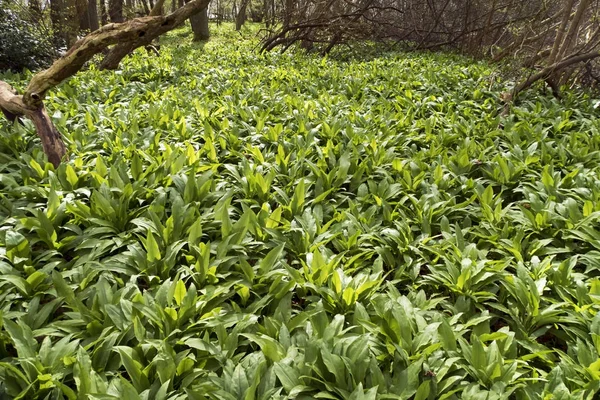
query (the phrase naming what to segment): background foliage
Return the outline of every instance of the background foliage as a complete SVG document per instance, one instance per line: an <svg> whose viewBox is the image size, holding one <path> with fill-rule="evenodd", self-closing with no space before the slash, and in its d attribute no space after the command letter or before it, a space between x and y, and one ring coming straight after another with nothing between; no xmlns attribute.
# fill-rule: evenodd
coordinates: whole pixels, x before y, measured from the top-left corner
<svg viewBox="0 0 600 400"><path fill-rule="evenodd" d="M255 42L212 41L205 45L181 45L182 30L171 33L156 58L137 51L116 73L89 68L49 94L46 105L68 143L72 159L55 170L45 159L29 121L23 126L0 122L0 397L31 399L314 399L540 399L592 399L597 391L600 374L599 262L599 134L593 99L583 93L566 92L563 104L539 91L530 93L506 116L500 117L499 93L507 89L490 66L450 55L381 53L367 47L359 55L338 53L329 58L292 54L255 54ZM17 87L27 82L28 75L3 75Z"/></svg>
<svg viewBox="0 0 600 400"><path fill-rule="evenodd" d="M14 4L10 4L4 0L0 0L0 71L7 70L21 71L26 68L31 70L46 67L51 63L56 56L56 52L48 32L44 32L44 27L33 21L25 10Z"/></svg>

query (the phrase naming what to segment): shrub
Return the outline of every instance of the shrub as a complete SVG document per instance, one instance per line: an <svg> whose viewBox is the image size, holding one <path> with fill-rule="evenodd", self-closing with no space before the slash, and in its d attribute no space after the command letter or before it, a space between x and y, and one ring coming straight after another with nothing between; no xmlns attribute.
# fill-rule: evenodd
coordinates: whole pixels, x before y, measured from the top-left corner
<svg viewBox="0 0 600 400"><path fill-rule="evenodd" d="M31 70L46 67L53 59L55 54L55 50L51 41L51 35L44 35L34 22L30 19L23 17L19 11L12 8L5 2L0 0L0 70L8 70L19 71L26 68Z"/></svg>

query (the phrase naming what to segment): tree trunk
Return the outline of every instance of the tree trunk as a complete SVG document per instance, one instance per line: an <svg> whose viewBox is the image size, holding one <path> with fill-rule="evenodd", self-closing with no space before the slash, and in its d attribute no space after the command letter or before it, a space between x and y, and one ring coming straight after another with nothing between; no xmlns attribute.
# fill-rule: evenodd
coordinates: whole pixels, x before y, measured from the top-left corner
<svg viewBox="0 0 600 400"><path fill-rule="evenodd" d="M263 5L263 19L267 28L269 28L270 24L269 11L270 7L269 6L269 2L268 0L264 0Z"/></svg>
<svg viewBox="0 0 600 400"><path fill-rule="evenodd" d="M565 32L570 18L574 3L574 0L567 0L567 3L564 8L562 21L557 31L553 46L550 55L548 59L548 65L553 64L556 60Z"/></svg>
<svg viewBox="0 0 600 400"><path fill-rule="evenodd" d="M221 2L219 0L215 0L216 6L216 18L217 26L219 26L221 25L223 10L221 6Z"/></svg>
<svg viewBox="0 0 600 400"><path fill-rule="evenodd" d="M246 20L246 15L247 7L249 4L250 0L242 0L239 11L236 17L236 29L237 31L241 30L241 29L244 24Z"/></svg>
<svg viewBox="0 0 600 400"><path fill-rule="evenodd" d="M106 0L100 0L100 4L101 22L102 26L106 25L108 22L108 16L106 4Z"/></svg>
<svg viewBox="0 0 600 400"><path fill-rule="evenodd" d="M165 0L158 0L155 4L150 13L149 16L159 16L163 14L163 7Z"/></svg>
<svg viewBox="0 0 600 400"><path fill-rule="evenodd" d="M209 25L208 10L208 6L206 8L194 16L190 17L190 21L193 32L193 41L204 41L208 40L210 36Z"/></svg>
<svg viewBox="0 0 600 400"><path fill-rule="evenodd" d="M56 45L62 46L67 40L64 21L64 8L65 6L63 0L50 0L50 15L52 26L54 38Z"/></svg>
<svg viewBox="0 0 600 400"><path fill-rule="evenodd" d="M505 95L508 101L514 101L520 93L531 86L536 82L540 80L547 80L558 74L563 70L575 64L588 61L600 57L600 51L594 51L592 52L583 54L567 58L556 63L546 67L539 72L529 77L514 88L511 94ZM555 81L550 81L549 84L552 88L553 92L557 89L554 87Z"/></svg>
<svg viewBox="0 0 600 400"><path fill-rule="evenodd" d="M292 0L285 0L285 5L283 23L284 28L288 28L290 26L293 13L294 1Z"/></svg>
<svg viewBox="0 0 600 400"><path fill-rule="evenodd" d="M90 24L89 5L90 1L77 2L77 12L79 19L79 30L84 31L90 31Z"/></svg>
<svg viewBox="0 0 600 400"><path fill-rule="evenodd" d="M571 51L576 45L576 38L578 34L579 30L584 14L590 3L590 0L581 0L578 7L575 15L568 30L558 53L557 60L561 60L564 56L565 57L569 56Z"/></svg>
<svg viewBox="0 0 600 400"><path fill-rule="evenodd" d="M109 12L110 21L114 23L119 23L124 21L123 14L123 0L109 0L109 7L108 14Z"/></svg>
<svg viewBox="0 0 600 400"><path fill-rule="evenodd" d="M79 16L80 6L79 8L77 0L68 0L64 3L66 6L65 13L63 14L66 20L64 22L66 29L66 43L68 48L74 45L78 38L79 26L80 19Z"/></svg>
<svg viewBox="0 0 600 400"><path fill-rule="evenodd" d="M89 26L91 31L95 31L95 30L99 29L98 11L97 8L97 0L88 0L88 11L87 11L89 18Z"/></svg>
<svg viewBox="0 0 600 400"><path fill-rule="evenodd" d="M148 15L150 13L151 9L149 8L148 1L146 0L141 0L144 9L145 15Z"/></svg>

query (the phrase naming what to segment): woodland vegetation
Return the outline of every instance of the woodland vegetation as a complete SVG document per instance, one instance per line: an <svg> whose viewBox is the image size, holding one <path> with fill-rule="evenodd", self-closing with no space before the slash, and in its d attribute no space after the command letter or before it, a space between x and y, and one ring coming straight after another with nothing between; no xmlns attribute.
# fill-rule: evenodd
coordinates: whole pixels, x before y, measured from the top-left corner
<svg viewBox="0 0 600 400"><path fill-rule="evenodd" d="M0 147L0 399L262 399L489 399L596 399L600 390L600 135L597 59L600 55L600 0L489 0L0 0Z"/></svg>

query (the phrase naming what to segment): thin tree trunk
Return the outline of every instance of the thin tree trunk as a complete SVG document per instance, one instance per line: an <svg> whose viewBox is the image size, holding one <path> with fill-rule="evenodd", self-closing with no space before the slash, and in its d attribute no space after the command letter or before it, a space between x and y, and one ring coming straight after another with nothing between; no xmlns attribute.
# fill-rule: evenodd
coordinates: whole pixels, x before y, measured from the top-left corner
<svg viewBox="0 0 600 400"><path fill-rule="evenodd" d="M90 29L89 3L92 1L87 1L77 1L77 12L79 19L79 29L82 31L89 31Z"/></svg>
<svg viewBox="0 0 600 400"><path fill-rule="evenodd" d="M151 44L155 38L179 25L192 16L202 11L203 8L207 8L211 0L193 0L166 17L166 20L160 28L150 34L146 32L139 36L137 40L124 43L120 43L112 47L110 51L100 64L100 69L104 69L112 70L118 68L122 59L130 53L133 49Z"/></svg>
<svg viewBox="0 0 600 400"><path fill-rule="evenodd" d="M246 15L247 7L249 4L250 0L242 0L241 4L240 5L240 9L236 17L236 29L237 31L241 30L242 27L246 21Z"/></svg>
<svg viewBox="0 0 600 400"><path fill-rule="evenodd" d="M50 15L52 26L55 42L57 45L61 45L67 41L64 22L64 5L63 0L50 0Z"/></svg>
<svg viewBox="0 0 600 400"><path fill-rule="evenodd" d="M285 0L285 4L284 15L283 24L284 28L288 28L290 26L293 13L294 0Z"/></svg>
<svg viewBox="0 0 600 400"><path fill-rule="evenodd" d="M158 0L155 4L149 15L150 16L159 16L163 14L163 8L165 0Z"/></svg>
<svg viewBox="0 0 600 400"><path fill-rule="evenodd" d="M123 12L123 0L109 0L109 8L108 12L109 12L110 21L114 23L120 23L124 21Z"/></svg>
<svg viewBox="0 0 600 400"><path fill-rule="evenodd" d="M208 40L210 36L209 25L208 11L208 7L203 10L194 16L190 17L190 21L192 29L194 34L193 41L204 41Z"/></svg>
<svg viewBox="0 0 600 400"><path fill-rule="evenodd" d="M548 64L550 65L555 62L563 40L569 20L571 16L572 11L575 0L566 0L568 1L564 8L562 21L557 31L556 37L549 57L548 58Z"/></svg>
<svg viewBox="0 0 600 400"><path fill-rule="evenodd" d="M558 54L557 61L566 56L569 56L571 50L576 44L576 38L578 34L579 30L584 14L590 3L590 0L581 0L578 7L575 15L572 21L568 31L564 39Z"/></svg>
<svg viewBox="0 0 600 400"><path fill-rule="evenodd" d="M146 0L141 0L145 15L147 15L149 14L151 10L148 4L148 1Z"/></svg>
<svg viewBox="0 0 600 400"><path fill-rule="evenodd" d="M78 38L79 25L78 4L77 0L68 0L64 3L66 6L64 17L66 18L65 25L67 29L66 33L66 37L67 47L69 48L74 45Z"/></svg>
<svg viewBox="0 0 600 400"><path fill-rule="evenodd" d="M108 22L108 16L106 4L106 0L100 0L100 6L101 22L102 26L106 25Z"/></svg>
<svg viewBox="0 0 600 400"><path fill-rule="evenodd" d="M98 11L97 8L97 0L88 0L88 6L89 26L91 31L95 31L95 30L99 29Z"/></svg>
<svg viewBox="0 0 600 400"><path fill-rule="evenodd" d="M268 0L264 0L263 3L263 21L264 21L267 28L269 28L270 24L269 11L269 4Z"/></svg>

